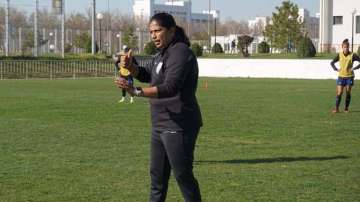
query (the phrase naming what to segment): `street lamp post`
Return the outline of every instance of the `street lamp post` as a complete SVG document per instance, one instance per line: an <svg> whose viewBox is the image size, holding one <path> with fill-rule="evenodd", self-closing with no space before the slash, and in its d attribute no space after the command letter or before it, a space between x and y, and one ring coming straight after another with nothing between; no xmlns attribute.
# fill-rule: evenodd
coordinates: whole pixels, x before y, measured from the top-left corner
<svg viewBox="0 0 360 202"><path fill-rule="evenodd" d="M288 30L287 32L288 34L288 42L287 53L290 53L291 51L291 39L290 30L290 26L292 18L291 14L290 16L289 14L288 21L288 28L287 26Z"/></svg>
<svg viewBox="0 0 360 202"><path fill-rule="evenodd" d="M91 33L92 39L92 54L94 55L96 51L96 44L95 39L96 41L95 30L95 21L96 5L96 0L93 0L92 5L92 14L91 18L92 18L91 30L92 34Z"/></svg>
<svg viewBox="0 0 360 202"><path fill-rule="evenodd" d="M101 54L102 50L102 35L101 30L102 32L101 27L101 22L103 18L103 14L102 13L98 13L97 16L97 18L99 22L99 51Z"/></svg>
<svg viewBox="0 0 360 202"><path fill-rule="evenodd" d="M138 33L138 52L140 55L141 49L142 40L141 37L142 39L141 34L141 29L140 28L136 28L136 29Z"/></svg>
<svg viewBox="0 0 360 202"><path fill-rule="evenodd" d="M217 20L217 16L218 18L216 11L215 12L213 16L214 18L214 44L216 44L216 34L217 36L216 30L217 32L216 28L217 24L216 26Z"/></svg>
<svg viewBox="0 0 360 202"><path fill-rule="evenodd" d="M6 8L5 12L6 10L5 19L5 52L6 56L9 56L9 46L10 48L9 43L9 22L10 4L10 0L7 0L6 3Z"/></svg>
<svg viewBox="0 0 360 202"><path fill-rule="evenodd" d="M122 51L121 50L121 36L122 38L121 33L120 31L117 35L116 33L116 38L118 38L118 52Z"/></svg>
<svg viewBox="0 0 360 202"><path fill-rule="evenodd" d="M107 27L107 45L108 43L107 50L108 54L111 54L111 46L112 48L111 43L111 21L110 8L110 4L109 0L107 2L108 7L108 11L106 12L108 12Z"/></svg>
<svg viewBox="0 0 360 202"><path fill-rule="evenodd" d="M54 46L52 43L53 35L54 35L53 32L50 32L49 35L49 46L50 52L53 52L55 47Z"/></svg>
<svg viewBox="0 0 360 202"><path fill-rule="evenodd" d="M36 0L35 2L35 6L34 23L34 56L37 57L38 57L39 50L38 49L38 16L39 4L39 0Z"/></svg>
<svg viewBox="0 0 360 202"><path fill-rule="evenodd" d="M64 59L65 55L65 0L60 1L62 2L61 7L61 24L62 34L61 38L62 42L62 56Z"/></svg>
<svg viewBox="0 0 360 202"><path fill-rule="evenodd" d="M352 38L351 41L352 39L351 44L351 52L353 52L354 40L354 17L357 10L355 9L351 12L352 16L352 31L351 36Z"/></svg>
<svg viewBox="0 0 360 202"><path fill-rule="evenodd" d="M208 34L209 40L208 38L209 42L208 40L209 44L210 48L211 47L211 43L210 28L210 16L211 4L211 0L208 1L208 8L209 6L208 10L208 14L207 12L208 16Z"/></svg>

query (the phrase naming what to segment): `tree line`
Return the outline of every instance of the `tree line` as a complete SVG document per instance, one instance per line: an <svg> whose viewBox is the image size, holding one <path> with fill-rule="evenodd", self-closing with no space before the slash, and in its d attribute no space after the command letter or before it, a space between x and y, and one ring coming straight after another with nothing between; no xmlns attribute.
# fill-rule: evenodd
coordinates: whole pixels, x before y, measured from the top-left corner
<svg viewBox="0 0 360 202"><path fill-rule="evenodd" d="M214 35L216 27L216 34L221 36L233 34L242 35L238 40L237 47L245 56L248 55L247 49L254 37L261 36L265 38L265 50L267 50L267 46L282 51L291 52L295 50L299 47L299 42L304 41L304 36L306 39L306 30L304 30L304 22L299 21L298 6L289 1L283 1L281 6L275 8L275 11L272 15L271 23L266 26L260 23L250 28L247 21L239 21L228 18L219 22L218 20L216 26L212 22L210 26L210 37L208 31L208 23L188 24L180 19L176 19L178 24L188 30L189 36L192 41L209 41L211 35ZM104 12L104 17L102 21L103 31L111 30L113 34L122 31L122 42L130 47L135 48L138 46L138 37L135 32L138 30L147 31L147 21L136 19L128 14L123 14L119 11L112 12ZM81 30L82 32L75 37L74 44L70 45L83 49L87 52L91 52L91 44L89 41L91 37L89 31L91 28L91 10L89 9L85 12L73 12L66 15L66 20L65 25L66 29ZM22 10L15 8L11 8L10 17L10 27L15 28L26 28L30 30L34 27L34 13L29 14ZM55 29L60 27L60 16L58 16L50 10L44 9L38 11L38 28ZM5 19L5 9L0 7L0 39L4 39ZM28 31L23 42L24 47L33 47L33 32ZM48 43L43 37L39 37L39 45ZM96 23L96 29L99 30L99 23ZM211 47L216 50L221 51L218 47ZM41 36L41 31L37 34ZM103 38L107 37L104 33ZM71 50L71 47L66 48Z"/></svg>

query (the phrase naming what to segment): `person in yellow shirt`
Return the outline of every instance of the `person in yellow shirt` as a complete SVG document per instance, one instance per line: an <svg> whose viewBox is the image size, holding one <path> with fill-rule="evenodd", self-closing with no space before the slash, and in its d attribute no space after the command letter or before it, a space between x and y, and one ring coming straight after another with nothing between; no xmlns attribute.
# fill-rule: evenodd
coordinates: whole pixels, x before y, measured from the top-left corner
<svg viewBox="0 0 360 202"><path fill-rule="evenodd" d="M120 78L124 78L125 79L130 83L132 84L133 82L133 78L130 73L128 69L125 68L120 65L121 57L126 54L129 50L129 48L125 47L123 52L117 55L117 61L115 62L115 66ZM122 98L117 102L121 103L125 101L126 94L126 90L124 89L122 89ZM134 101L134 99L132 95L130 95L130 103L133 103Z"/></svg>
<svg viewBox="0 0 360 202"><path fill-rule="evenodd" d="M354 76L355 78L354 70L358 69L360 68L360 64L355 67L353 67L353 62L356 61L360 62L360 58L356 54L349 51L349 43L348 39L345 39L342 43L342 51L332 60L331 65L334 70L338 72L337 86L336 91L336 98L335 107L332 111L333 113L337 113L341 111L339 111L339 107L344 89L345 89L346 93L345 106L344 112L347 113L349 112L349 107L351 99L351 91L352 87L354 84ZM335 66L336 62L339 62L340 69Z"/></svg>

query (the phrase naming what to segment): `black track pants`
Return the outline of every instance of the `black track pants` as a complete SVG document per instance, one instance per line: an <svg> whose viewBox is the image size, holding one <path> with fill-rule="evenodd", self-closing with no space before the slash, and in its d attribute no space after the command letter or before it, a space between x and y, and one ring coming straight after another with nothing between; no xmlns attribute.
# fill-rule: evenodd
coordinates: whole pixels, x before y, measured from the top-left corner
<svg viewBox="0 0 360 202"><path fill-rule="evenodd" d="M186 202L200 202L201 200L199 185L193 174L193 157L195 145L199 129L188 131L158 131L153 128L151 142L151 163L150 167L151 185L150 202L161 202L165 201L168 187L168 184L171 168L184 198Z"/></svg>

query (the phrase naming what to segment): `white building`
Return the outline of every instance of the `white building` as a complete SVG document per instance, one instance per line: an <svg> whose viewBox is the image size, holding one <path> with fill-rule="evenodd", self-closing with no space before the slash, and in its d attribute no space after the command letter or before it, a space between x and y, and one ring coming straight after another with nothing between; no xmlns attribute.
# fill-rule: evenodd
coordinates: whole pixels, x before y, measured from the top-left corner
<svg viewBox="0 0 360 202"><path fill-rule="evenodd" d="M328 51L337 52L341 49L341 43L345 38L349 39L350 44L354 44L353 51L354 49L355 53L360 45L360 0L320 0L320 18L319 41L319 52L324 52Z"/></svg>
<svg viewBox="0 0 360 202"><path fill-rule="evenodd" d="M250 30L251 30L251 34L254 38L254 40L250 46L249 48L249 52L252 53L256 53L257 51L257 45L266 39L264 38L263 34L263 31L265 31L265 27L269 24L273 24L272 23L271 17L266 16L264 17L257 17L254 19L248 21L248 25ZM308 10L303 8L299 8L298 14L299 16L298 20L305 23L305 30L308 34L308 35L312 40L316 48L319 40L319 18L310 16L310 14Z"/></svg>
<svg viewBox="0 0 360 202"><path fill-rule="evenodd" d="M135 18L145 20L147 21L153 15L157 13L164 12L171 14L175 17L184 21L184 22L207 23L210 18L211 23L215 18L219 18L220 13L218 10L204 11L201 13L192 13L192 6L191 1L185 0L170 0L162 4L156 4L154 0L134 0L133 11ZM207 14L210 13L210 17L209 14Z"/></svg>
<svg viewBox="0 0 360 202"><path fill-rule="evenodd" d="M270 24L271 18L267 16L263 17L254 17L256 18L252 20L248 20L248 27L251 29L255 29L257 27L262 27L264 30L267 24L268 26L269 22Z"/></svg>
<svg viewBox="0 0 360 202"><path fill-rule="evenodd" d="M299 18L300 22L304 22L305 26L305 30L308 34L309 37L314 40L318 40L319 36L319 17L312 17L307 9L301 8L299 10Z"/></svg>
<svg viewBox="0 0 360 202"><path fill-rule="evenodd" d="M238 53L238 51L236 47L238 42L238 37L242 35L239 34L231 34L227 36L211 36L211 47L209 48L208 46L208 49L214 46L215 42L220 44L222 47L224 52L227 53ZM235 47L231 47L233 46L231 45L234 40L235 44Z"/></svg>
<svg viewBox="0 0 360 202"><path fill-rule="evenodd" d="M308 35L308 36L312 41L313 42L315 47L318 47L319 39L319 22L320 20L318 16L320 15L316 14L317 17L312 17L307 9L301 8L299 8L299 13L298 11L299 17L299 21L304 23L304 28L306 29L302 31L305 31Z"/></svg>

